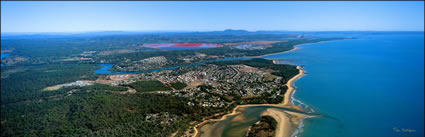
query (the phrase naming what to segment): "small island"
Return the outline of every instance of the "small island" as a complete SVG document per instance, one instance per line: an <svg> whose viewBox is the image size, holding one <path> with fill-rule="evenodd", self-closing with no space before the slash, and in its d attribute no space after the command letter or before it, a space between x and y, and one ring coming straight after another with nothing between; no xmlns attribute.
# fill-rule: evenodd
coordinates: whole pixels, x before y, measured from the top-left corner
<svg viewBox="0 0 425 137"><path fill-rule="evenodd" d="M247 133L246 137L275 137L275 133L277 128L277 122L273 117L269 116L262 116L258 122L254 124L248 129L248 133Z"/></svg>

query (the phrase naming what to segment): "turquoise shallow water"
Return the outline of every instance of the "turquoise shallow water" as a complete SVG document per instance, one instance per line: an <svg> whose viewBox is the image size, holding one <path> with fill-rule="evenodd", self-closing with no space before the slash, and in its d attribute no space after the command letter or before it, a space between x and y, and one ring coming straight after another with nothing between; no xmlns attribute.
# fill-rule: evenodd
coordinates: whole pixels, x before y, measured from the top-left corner
<svg viewBox="0 0 425 137"><path fill-rule="evenodd" d="M298 136L305 137L317 136L332 137L341 137L350 136L354 137L363 136L424 136L424 34L423 33L406 33L368 34L356 35L357 39L310 44L301 45L299 50L283 54L278 54L265 57L263 58L282 59L287 63L302 65L308 74L300 79L295 83L297 90L295 94L295 98L303 102L316 111L337 118L335 119L323 118L317 117L304 120L304 129ZM417 130L410 132L403 132L402 128L406 129Z"/></svg>

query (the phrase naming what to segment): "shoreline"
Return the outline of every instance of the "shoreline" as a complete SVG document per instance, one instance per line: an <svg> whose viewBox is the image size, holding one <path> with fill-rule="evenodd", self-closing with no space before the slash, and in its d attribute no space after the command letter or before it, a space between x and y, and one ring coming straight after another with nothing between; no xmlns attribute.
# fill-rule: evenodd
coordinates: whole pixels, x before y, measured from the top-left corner
<svg viewBox="0 0 425 137"><path fill-rule="evenodd" d="M300 49L300 47L298 46L309 44L314 44L326 42L336 41L341 40L345 40L345 37L344 39L330 40L320 41L316 42L306 43L298 44L293 46L292 49L285 51L273 53L266 54L257 56L245 56L245 58L258 58L267 56L271 56L272 55L285 53Z"/></svg>
<svg viewBox="0 0 425 137"><path fill-rule="evenodd" d="M266 54L257 56L246 56L246 58L258 58L262 57L269 56L277 54L281 54L289 52L300 49L300 48L296 46L302 45L304 44L300 44L298 45L294 45L294 47L292 49L285 51L273 53ZM311 44L309 43L303 43L306 44Z"/></svg>
<svg viewBox="0 0 425 137"><path fill-rule="evenodd" d="M272 106L286 108L290 108L302 111L302 108L293 104L292 101L292 96L295 90L294 83L297 80L301 77L305 75L304 71L301 66L297 66L299 73L290 79L286 84L288 88L284 95L284 101L278 104L254 104L238 105L229 113L224 115L219 119L211 119L205 120L202 122L198 124L193 127L194 129L193 137L197 137L200 136L201 131L201 127L211 122L215 122L224 120L229 117L241 113L236 111L240 108L243 108L255 106ZM290 130L288 130L283 128L279 128L276 132L277 133L285 135L289 135L289 136L293 134L298 126L300 120L306 117L306 115L300 113L288 111L281 110L281 113L284 113L284 115L280 114L282 116L288 117L286 118L280 118L279 120L275 118L279 125L280 124L285 124L282 126L289 127L295 127ZM265 110L269 112L269 109ZM272 112L275 113L277 112ZM287 124L290 123L289 125Z"/></svg>
<svg viewBox="0 0 425 137"><path fill-rule="evenodd" d="M193 126L194 130L193 137L197 137L200 136L201 130L200 128L204 125L210 122L214 122L221 121L227 118L227 117L235 115L241 113L239 112L235 112L240 108L244 108L254 106L273 106L286 108L290 108L302 111L301 107L293 104L293 99L296 99L292 96L295 94L295 88L294 83L303 76L307 74L305 72L302 68L302 66L297 65L297 69L299 70L299 73L290 79L286 84L288 88L284 95L284 101L278 104L256 104L238 105L229 113L224 115L219 119L211 119L205 120L200 123ZM308 116L303 114L289 111L285 111L287 112L283 112L285 116L286 117L290 117L292 118L287 118L283 121L278 121L278 125L280 123L287 123L291 121L296 124L291 125L296 127L294 129L284 131L286 130L281 128L278 129L282 131L275 131L280 133L289 135L291 137L297 134L298 130L299 127L303 119L309 118L313 116ZM295 45L294 45L292 49L286 51L273 53L257 56L245 56L245 58L258 58L272 55L285 53L300 49L300 45L308 44L312 44L332 41L345 40L345 37L344 39L330 40L326 41L322 41L310 43L306 43ZM272 60L275 65L278 62L274 59L269 59ZM269 109L265 110L268 111Z"/></svg>
<svg viewBox="0 0 425 137"><path fill-rule="evenodd" d="M345 37L344 39L330 40L321 41L308 43L297 44L292 47L292 49L285 51L272 53L261 55L255 56L251 56L233 57L227 57L230 58L250 58L248 59L255 58L259 58L267 56L269 56L277 54L281 54L289 52L300 49L301 48L297 46L299 46L307 44L312 44L326 42L342 40L343 40L347 39ZM122 71L118 71L114 69L113 70L113 67L107 69L108 73L112 73L111 74L107 74L103 72L98 73L94 72L94 73L102 75L114 75L131 74L137 74L147 72L154 70L162 69L163 68L152 69L140 71L128 71L130 72ZM96 65L102 65L107 64L109 63L101 63ZM104 65L103 67L95 70L94 71L100 70L104 68ZM169 66L168 67L164 67L164 68L177 67L175 66ZM225 58L215 58L218 59L227 59ZM194 64L198 64L203 62L199 62L198 63L194 63ZM272 62L276 64L278 64L274 61ZM274 59L269 59L271 60L276 60ZM209 61L213 61L214 60L209 60ZM188 64L184 64L182 65L187 65ZM177 65L180 66L182 66L181 65ZM116 64L111 64L114 65ZM208 62L208 60L206 61Z"/></svg>
<svg viewBox="0 0 425 137"><path fill-rule="evenodd" d="M297 66L297 68L299 71L299 73L290 79L288 80L286 84L288 88L284 95L285 95L284 98L283 102L281 104L285 106L287 105L292 106L293 106L292 99L295 92L295 84L294 86L295 81L299 79L300 78L305 75L305 71L303 70L301 66Z"/></svg>

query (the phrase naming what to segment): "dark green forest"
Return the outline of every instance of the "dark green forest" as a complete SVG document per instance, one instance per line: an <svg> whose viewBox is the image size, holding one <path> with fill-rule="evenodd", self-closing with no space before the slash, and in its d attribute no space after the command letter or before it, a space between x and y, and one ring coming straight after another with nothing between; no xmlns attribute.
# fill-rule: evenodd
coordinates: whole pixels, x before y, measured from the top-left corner
<svg viewBox="0 0 425 137"><path fill-rule="evenodd" d="M238 104L278 103L282 101L283 97L270 98L273 93L265 93L258 97L247 99L233 98L230 102L236 101L233 105L223 108L219 108L202 107L197 105L188 107L187 103L190 99L170 95L158 94L144 94L148 91L169 90L172 89L158 81L141 81L128 85L139 91L133 94L120 94L104 91L123 91L127 88L99 84L83 87L67 87L52 91L43 91L43 87L84 79L94 79L98 76L92 73L98 66L84 64L80 65L76 64L69 64L65 65L47 65L33 66L20 73L10 73L8 77L2 79L2 85L10 85L2 87L2 136L48 136L52 135L73 136L167 136L177 131L183 132L188 127L190 122L195 121L201 121L204 116L211 116L217 113L229 111ZM245 64L253 67L279 69L288 72L293 72L287 76L295 75L297 71L294 66L288 65L274 65L272 61L263 59L255 59L251 60L215 62L218 65ZM176 89L180 89L188 86L184 83L172 83L171 86ZM203 85L200 86L201 91L205 91L210 87ZM161 114L154 118L148 118L153 114ZM210 92L211 96L221 96ZM163 123L168 120L172 120L174 122ZM21 85L15 83L23 83L29 85ZM286 87L281 90L286 92ZM221 97L226 100L226 97ZM161 122L164 124L157 124Z"/></svg>
<svg viewBox="0 0 425 137"><path fill-rule="evenodd" d="M149 81L139 81L132 83L126 86L128 86L132 88L136 89L137 92L143 92L158 91L162 91L171 90L171 88L166 86L162 83L160 81L153 80Z"/></svg>
<svg viewBox="0 0 425 137"><path fill-rule="evenodd" d="M78 80L94 80L98 77L92 71L100 67L96 65L82 64L52 64L50 65L39 65L26 67L10 68L6 70L2 70L1 89L1 101L2 105L17 102L34 100L47 95L54 94L49 92L42 92L41 90L46 87L75 81Z"/></svg>
<svg viewBox="0 0 425 137"><path fill-rule="evenodd" d="M185 83L180 82L176 82L174 83L170 83L173 88L177 90L179 90L184 88L188 85Z"/></svg>
<svg viewBox="0 0 425 137"><path fill-rule="evenodd" d="M261 119L260 120L258 124L253 124L250 129L248 133L247 132L247 137L274 137L276 133L277 126L277 122L273 117L269 116L263 116L259 118Z"/></svg>
<svg viewBox="0 0 425 137"><path fill-rule="evenodd" d="M129 94L120 94L109 92L105 90L122 91L127 88L96 84L91 86L81 87L67 87L52 91L42 91L43 85L21 87L17 84L12 84L9 86L2 86L2 104L1 106L2 136L49 136L53 135L70 136L166 136L178 130L183 130L188 127L189 122L220 112L230 110L231 108L221 110L217 109L213 109L197 106L187 106L187 98L182 98L169 95L157 94L145 94L141 93ZM43 80L39 82L54 82L50 84L45 85L48 86L58 83L60 84L62 79L68 82L73 80L71 76L78 73L74 72L62 77L46 76L50 81ZM29 71L28 74L18 77L38 85L36 78L44 77L34 71L32 76ZM146 120L147 114L156 114L158 113L163 114L154 119ZM158 81L141 82L152 87L157 84ZM173 121L165 124L157 124L169 118L173 116ZM11 77L2 79L2 84L11 82ZM52 66L39 68L37 69L44 70ZM65 76L70 79L64 79Z"/></svg>

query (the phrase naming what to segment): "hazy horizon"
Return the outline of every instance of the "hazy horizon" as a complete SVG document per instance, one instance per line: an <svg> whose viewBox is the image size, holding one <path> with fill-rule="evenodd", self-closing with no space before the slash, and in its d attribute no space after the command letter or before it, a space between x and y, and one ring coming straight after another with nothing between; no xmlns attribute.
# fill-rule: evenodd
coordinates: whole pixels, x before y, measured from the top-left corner
<svg viewBox="0 0 425 137"><path fill-rule="evenodd" d="M137 33L141 33L160 32L189 32L187 33L194 32L209 32L222 31L226 31L224 30L210 30L206 31L188 30L139 30L141 31L136 30L132 31L122 30L96 30L92 31L75 31L51 32L0 32L3 34L34 34L53 33L85 33L104 32L122 32ZM329 30L317 31L310 31L304 30L306 31L290 30L254 30L252 31L247 31L249 32L268 31L288 32L424 32L424 30L333 30L327 31ZM233 30L244 30L242 29L230 29Z"/></svg>
<svg viewBox="0 0 425 137"><path fill-rule="evenodd" d="M243 2L168 2L164 1L156 2L149 1L121 2L84 2L80 1L64 2L52 2L48 1L38 2L8 2L1 1L1 33L68 33L112 31L138 32L169 31L221 31L227 29L254 31L424 31L424 1L388 2L351 2L347 1L331 2L310 2L306 1L296 2L283 1L279 2L253 2L249 1Z"/></svg>

